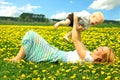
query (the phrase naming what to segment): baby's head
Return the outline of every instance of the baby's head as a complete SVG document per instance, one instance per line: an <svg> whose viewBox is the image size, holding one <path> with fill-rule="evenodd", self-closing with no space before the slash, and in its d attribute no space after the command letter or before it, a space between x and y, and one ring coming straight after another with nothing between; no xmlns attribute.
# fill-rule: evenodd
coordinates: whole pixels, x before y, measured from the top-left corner
<svg viewBox="0 0 120 80"><path fill-rule="evenodd" d="M100 12L94 12L90 17L90 25L94 25L103 23L104 21L104 17L102 13Z"/></svg>

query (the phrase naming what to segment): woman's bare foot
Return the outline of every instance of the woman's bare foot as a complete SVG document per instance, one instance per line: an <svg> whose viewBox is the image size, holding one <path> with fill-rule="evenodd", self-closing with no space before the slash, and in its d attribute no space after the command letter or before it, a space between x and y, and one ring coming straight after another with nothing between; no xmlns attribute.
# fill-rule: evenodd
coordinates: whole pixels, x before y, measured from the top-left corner
<svg viewBox="0 0 120 80"><path fill-rule="evenodd" d="M14 58L8 59L10 58L5 58L2 60L13 62L20 62L20 59Z"/></svg>

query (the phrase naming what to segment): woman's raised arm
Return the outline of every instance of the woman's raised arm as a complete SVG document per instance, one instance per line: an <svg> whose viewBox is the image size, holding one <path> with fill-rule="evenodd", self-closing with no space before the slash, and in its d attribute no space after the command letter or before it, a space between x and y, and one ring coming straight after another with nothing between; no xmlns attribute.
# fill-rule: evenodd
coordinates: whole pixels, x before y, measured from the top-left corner
<svg viewBox="0 0 120 80"><path fill-rule="evenodd" d="M76 13L74 13L74 20L72 32L72 37L74 45L81 59L85 59L84 58L86 54L85 55L86 49L82 42L81 41L81 31L85 29L80 25L78 23L78 16L77 18Z"/></svg>

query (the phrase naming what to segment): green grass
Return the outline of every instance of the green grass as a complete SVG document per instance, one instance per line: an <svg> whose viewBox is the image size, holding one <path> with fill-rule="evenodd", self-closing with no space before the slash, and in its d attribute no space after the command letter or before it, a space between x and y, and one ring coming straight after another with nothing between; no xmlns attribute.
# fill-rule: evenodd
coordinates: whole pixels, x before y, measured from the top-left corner
<svg viewBox="0 0 120 80"><path fill-rule="evenodd" d="M120 28L91 28L86 31L85 30L82 34L82 40L88 49L92 51L93 50L99 46L107 46L111 47L114 51L115 52L116 60L115 64L89 64L85 63L81 64L80 63L76 64L67 63L63 63L60 61L54 63L46 62L32 63L34 62L27 62L23 60L22 59L21 63L15 63L3 61L3 59L7 57L10 58L14 57L17 53L18 52L21 45L21 41L23 36L27 31L32 30L36 31L37 32L42 36L52 45L62 50L66 51L70 51L75 49L71 39L71 43L68 43L64 41L63 37L67 32L71 30L71 28L69 27L61 27L56 31L54 30L52 26L27 26L7 25L0 25L0 80L119 80L120 78L120 54Z"/></svg>

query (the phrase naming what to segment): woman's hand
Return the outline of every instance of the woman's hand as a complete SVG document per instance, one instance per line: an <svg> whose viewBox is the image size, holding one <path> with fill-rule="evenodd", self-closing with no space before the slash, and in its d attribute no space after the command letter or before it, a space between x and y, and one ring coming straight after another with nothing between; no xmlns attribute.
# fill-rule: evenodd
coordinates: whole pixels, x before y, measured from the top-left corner
<svg viewBox="0 0 120 80"><path fill-rule="evenodd" d="M80 25L79 25L77 29L78 30L83 31L87 29L85 28Z"/></svg>

